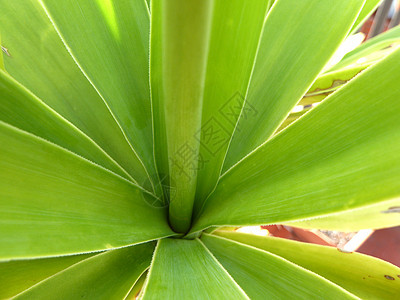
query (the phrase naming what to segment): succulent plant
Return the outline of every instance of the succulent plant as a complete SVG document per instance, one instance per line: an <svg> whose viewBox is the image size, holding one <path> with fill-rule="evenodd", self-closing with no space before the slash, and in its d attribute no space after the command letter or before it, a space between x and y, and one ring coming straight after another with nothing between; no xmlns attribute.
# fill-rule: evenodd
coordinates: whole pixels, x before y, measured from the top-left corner
<svg viewBox="0 0 400 300"><path fill-rule="evenodd" d="M382 260L356 253L346 253L335 248L231 231L229 227L287 224L301 227L351 231L400 225L400 69L400 28L395 28L345 53L342 48L381 1L375 0L151 0L0 0L0 27L2 52L0 66L0 299L133 299L137 296L146 299L397 299L400 294L400 269Z"/></svg>

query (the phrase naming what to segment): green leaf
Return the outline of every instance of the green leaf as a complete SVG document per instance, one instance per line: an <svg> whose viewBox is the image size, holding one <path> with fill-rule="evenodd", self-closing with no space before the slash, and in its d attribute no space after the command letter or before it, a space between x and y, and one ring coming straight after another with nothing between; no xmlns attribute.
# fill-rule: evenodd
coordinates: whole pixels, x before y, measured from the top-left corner
<svg viewBox="0 0 400 300"><path fill-rule="evenodd" d="M295 121L303 115L309 111L310 111L311 108L302 108L304 109L298 112L294 112L289 114L288 116L280 126L277 130L276 133L276 134L278 133L289 125Z"/></svg>
<svg viewBox="0 0 400 300"><path fill-rule="evenodd" d="M130 180L130 176L97 145L88 137L50 108L3 71L0 71L0 93L1 97L0 106L0 120L54 143L88 159Z"/></svg>
<svg viewBox="0 0 400 300"><path fill-rule="evenodd" d="M145 281L147 277L148 272L147 270L143 272L132 287L129 293L125 298L124 300L136 300L140 293L140 292L144 285Z"/></svg>
<svg viewBox="0 0 400 300"><path fill-rule="evenodd" d="M382 58L394 50L399 46L400 42L400 26L397 26L373 38L368 40L364 43L359 46L352 51L346 54L343 58L339 63L332 67L330 71L338 70L339 69L350 66L359 62L363 63L367 61L373 59L377 60ZM392 44L397 47L391 48Z"/></svg>
<svg viewBox="0 0 400 300"><path fill-rule="evenodd" d="M204 89L204 99L202 111L202 128L193 137L201 142L199 157L197 185L199 187L196 191L195 213L198 213L206 197L214 187L220 175L224 158L236 123L238 111L241 107L250 77L262 28L267 10L270 5L270 1L262 0L245 1L241 0L219 0L214 2L209 48L209 52L207 60L207 70Z"/></svg>
<svg viewBox="0 0 400 300"><path fill-rule="evenodd" d="M377 204L369 205L359 209L355 209L325 217L306 220L305 221L289 222L288 225L297 227L314 229L315 228L330 230L334 230L352 232L364 229L377 229L398 226L400 225L400 199L399 198L392 200L384 201Z"/></svg>
<svg viewBox="0 0 400 300"><path fill-rule="evenodd" d="M5 70L3 58L3 54L6 48L2 46L1 41L1 34L0 36L0 49L1 47L0 52L0 70Z"/></svg>
<svg viewBox="0 0 400 300"><path fill-rule="evenodd" d="M149 199L144 197L146 193L130 182L61 148L4 123L0 121L0 195L0 245L0 260L63 255L101 250L134 244L174 234L168 226L164 210L152 208L148 203Z"/></svg>
<svg viewBox="0 0 400 300"><path fill-rule="evenodd" d="M193 240L177 239L164 239L159 241L154 254L153 261L148 276L146 285L143 292L143 299L247 299L246 295L232 279L226 271L198 239Z"/></svg>
<svg viewBox="0 0 400 300"><path fill-rule="evenodd" d="M140 184L149 180L146 172L140 160L136 157L119 126L115 121L107 106L82 73L67 51L42 8L37 0L16 1L0 0L0 26L2 34L2 42L7 48L10 56L5 56L5 66L8 73L37 96L45 103L91 138L127 171ZM29 20L29 26L23 20Z"/></svg>
<svg viewBox="0 0 400 300"><path fill-rule="evenodd" d="M352 29L350 30L350 34L352 34L356 32L359 28L359 27L363 25L365 21L369 18L382 2L384 0L366 0L364 5L357 18L355 23L353 25Z"/></svg>
<svg viewBox="0 0 400 300"><path fill-rule="evenodd" d="M92 254L85 254L81 255L76 255L41 259L21 260L17 261L1 262L0 265L0 280L1 284L0 295L0 299L7 299L18 294L23 291L43 280L82 260L94 255Z"/></svg>
<svg viewBox="0 0 400 300"><path fill-rule="evenodd" d="M18 295L15 299L55 299L74 299L123 299L129 292L132 285L150 264L155 242L138 245L104 252L82 261L68 268L41 282L35 286Z"/></svg>
<svg viewBox="0 0 400 300"><path fill-rule="evenodd" d="M260 147L223 175L218 186L205 205L203 213L194 225L194 231L213 225L227 225L268 224L327 215L378 203L399 197L400 185L400 124L398 120L399 103L400 91L397 87L400 73L400 49L377 64L365 71L322 103Z"/></svg>
<svg viewBox="0 0 400 300"><path fill-rule="evenodd" d="M61 2L57 0L41 0L49 16L56 27L74 58L107 103L136 153L141 159L155 182L156 174L153 157L153 145L149 88L149 12L145 1L123 1L101 0L92 1L80 0L66 0Z"/></svg>
<svg viewBox="0 0 400 300"><path fill-rule="evenodd" d="M330 72L325 73L318 77L299 103L299 105L307 105L319 102L321 101L344 85L364 70L377 61L373 60L360 64L353 65L340 69Z"/></svg>
<svg viewBox="0 0 400 300"><path fill-rule="evenodd" d="M149 14L151 13L151 0L146 0L146 3Z"/></svg>
<svg viewBox="0 0 400 300"><path fill-rule="evenodd" d="M346 36L364 2L363 0L339 0L332 2L316 0L286 0L276 2L270 11L265 23L257 57L246 97L246 102L244 106L228 151L224 167L225 171L269 138L284 120L291 110L307 91L317 76Z"/></svg>
<svg viewBox="0 0 400 300"><path fill-rule="evenodd" d="M357 299L345 290L320 276L293 263L271 253L243 244L220 237L207 234L203 234L201 239L204 243L243 289L251 299Z"/></svg>
<svg viewBox="0 0 400 300"><path fill-rule="evenodd" d="M397 49L398 45L400 42L400 26L369 40L350 52L337 64L332 67L325 73L318 77L307 93L299 103L302 105L306 105L321 101L346 83L359 73L384 58Z"/></svg>
<svg viewBox="0 0 400 300"><path fill-rule="evenodd" d="M357 253L345 253L337 250L336 248L305 243L280 238L268 237L263 237L247 234L233 232L215 231L216 235L250 245L275 254L316 273L337 284L362 299L396 299L400 293L400 286L398 282L400 272L400 268L382 260L369 256Z"/></svg>
<svg viewBox="0 0 400 300"><path fill-rule="evenodd" d="M196 187L198 152L199 154L199 141L195 139L195 135L201 128L202 105L203 101L209 39L212 11L212 0L157 0L152 2L152 13L151 76L151 84L155 129L156 149L164 153L156 153L156 160L160 169L160 174L169 174L169 184L174 190L174 194L170 194L169 218L172 227L178 232L186 232L190 226Z"/></svg>

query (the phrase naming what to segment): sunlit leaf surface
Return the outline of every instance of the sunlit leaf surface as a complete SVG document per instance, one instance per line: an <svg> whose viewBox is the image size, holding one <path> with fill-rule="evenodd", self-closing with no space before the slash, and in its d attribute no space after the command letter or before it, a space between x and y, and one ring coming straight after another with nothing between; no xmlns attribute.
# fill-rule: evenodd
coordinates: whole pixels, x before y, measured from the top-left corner
<svg viewBox="0 0 400 300"><path fill-rule="evenodd" d="M144 299L217 299L225 298L230 299L247 299L246 295L230 276L227 272L198 239L193 240L166 239L159 241L154 255L152 265L149 271L148 277L144 293Z"/></svg>
<svg viewBox="0 0 400 300"><path fill-rule="evenodd" d="M220 236L253 246L275 254L316 273L341 286L362 299L395 299L400 293L400 285L394 280L390 278L396 278L400 272L400 268L376 258L357 253L350 253L342 252L335 248L330 247L298 242L280 238L268 237L263 237L240 233L232 232L217 231L215 234Z"/></svg>
<svg viewBox="0 0 400 300"><path fill-rule="evenodd" d="M398 26L362 44L363 33L354 34L382 0L62 0L0 1L0 298L47 299L280 299L398 299L400 274L398 268L378 259L325 247L233 232L234 226L281 223L341 230L355 230L399 225L400 173L400 89L400 31Z"/></svg>
<svg viewBox="0 0 400 300"><path fill-rule="evenodd" d="M135 155L125 137L106 104L84 75L71 57L46 14L37 0L16 1L0 0L0 28L2 36L2 43L8 50L10 56L5 56L4 62L7 72L50 107L81 130L91 138L125 169L140 184L148 180L148 176L139 158ZM77 23L70 20L69 24ZM103 65L101 70L106 70ZM109 74L103 71L99 73Z"/></svg>
<svg viewBox="0 0 400 300"><path fill-rule="evenodd" d="M224 172L246 155L267 140L279 126L294 106L302 97L343 40L346 36L364 1L360 0L342 0L329 3L317 0L298 1L294 0L276 1L267 18L261 38L259 48L246 98L247 105L243 109L225 160ZM334 28L330 25L334 23Z"/></svg>
<svg viewBox="0 0 400 300"><path fill-rule="evenodd" d="M151 260L151 256L155 245L154 243L149 243L113 250L98 254L82 261L48 278L17 296L15 299L54 299L55 294L60 299L123 299L129 292L131 287L149 265Z"/></svg>
<svg viewBox="0 0 400 300"><path fill-rule="evenodd" d="M317 275L273 254L226 239L206 234L201 237L205 244L244 290L248 294L251 299L280 299L296 295L296 297L307 299L316 299L320 298L329 299L356 299L355 297L340 287Z"/></svg>
<svg viewBox="0 0 400 300"><path fill-rule="evenodd" d="M318 216L374 204L399 196L400 171L398 162L400 158L400 125L398 116L400 91L397 87L400 73L400 50L397 50L381 62L370 68L311 111L256 150L224 175L215 191L206 202L203 213L194 225L193 231L212 225L233 225L268 224Z"/></svg>
<svg viewBox="0 0 400 300"><path fill-rule="evenodd" d="M0 195L0 244L5 246L0 247L0 259L39 257L61 255L103 250L142 242L173 234L167 223L165 210L151 207L143 195L147 193L128 181L63 149L15 128L0 122Z"/></svg>
<svg viewBox="0 0 400 300"><path fill-rule="evenodd" d="M6 299L16 295L30 287L47 278L80 261L95 254L84 254L82 255L78 255L58 257L39 259L21 260L5 262L0 262L0 280L1 284L0 295L1 299ZM7 282L7 284L3 283Z"/></svg>

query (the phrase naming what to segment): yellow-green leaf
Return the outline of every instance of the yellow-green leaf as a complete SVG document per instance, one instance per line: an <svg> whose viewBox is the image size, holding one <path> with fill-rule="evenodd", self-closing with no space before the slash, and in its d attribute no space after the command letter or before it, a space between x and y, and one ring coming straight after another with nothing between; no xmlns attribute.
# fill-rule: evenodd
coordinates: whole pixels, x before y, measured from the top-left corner
<svg viewBox="0 0 400 300"><path fill-rule="evenodd" d="M55 298L60 299L122 299L129 293L131 287L137 280L150 263L155 243L144 244L108 251L94 256L77 263L66 269L50 277L29 289L18 295L15 299L36 299L51 300Z"/></svg>
<svg viewBox="0 0 400 300"><path fill-rule="evenodd" d="M201 239L209 249L227 270L243 289L251 299L349 299L357 299L345 290L335 284L316 274L280 257L265 251L243 244L213 235L203 234Z"/></svg>
<svg viewBox="0 0 400 300"><path fill-rule="evenodd" d="M244 299L248 299L246 295L236 283L232 279L226 271L207 249L200 240L170 239L164 239L159 241L155 251L152 263L143 293L143 299Z"/></svg>
<svg viewBox="0 0 400 300"><path fill-rule="evenodd" d="M130 245L174 234L168 225L164 210L151 207L144 196L145 192L130 182L70 152L0 121L0 245L0 260L16 259L64 255L102 250Z"/></svg>
<svg viewBox="0 0 400 300"><path fill-rule="evenodd" d="M213 225L230 225L267 224L304 219L332 214L375 204L399 197L400 185L400 125L398 114L400 107L400 91L397 87L400 74L400 49L364 72L308 113L264 144L223 175L218 186L205 204L203 213L195 223L193 231Z"/></svg>
<svg viewBox="0 0 400 300"><path fill-rule="evenodd" d="M8 49L9 56L5 56L4 64L7 72L46 104L88 136L116 161L141 185L149 181L147 173L140 160L134 153L106 104L76 64L63 44L48 17L37 0L14 1L0 0L0 28L2 36L2 42ZM99 73L108 74L103 67ZM78 24L75 20L69 24ZM60 5L66 3L57 1ZM26 20L30 20L27 26ZM81 43L87 45L86 41ZM80 26L80 30L84 27Z"/></svg>
<svg viewBox="0 0 400 300"><path fill-rule="evenodd" d="M55 274L72 265L95 254L84 254L78 255L57 257L40 259L19 260L4 262L0 262L0 281L1 285L0 294L0 299L7 299L20 293L41 281Z"/></svg>
<svg viewBox="0 0 400 300"><path fill-rule="evenodd" d="M348 253L342 252L333 247L323 246L299 242L280 238L268 237L262 237L248 234L233 232L216 231L215 234L220 236L253 246L275 254L316 273L341 286L362 299L396 299L400 293L400 268L382 260L369 256L357 253Z"/></svg>
<svg viewBox="0 0 400 300"><path fill-rule="evenodd" d="M338 0L329 2L317 0L286 0L275 2L269 13L265 23L251 79L246 96L246 101L244 106L225 160L224 172L249 153L268 139L285 119L292 109L305 93L347 35L365 1L363 0Z"/></svg>

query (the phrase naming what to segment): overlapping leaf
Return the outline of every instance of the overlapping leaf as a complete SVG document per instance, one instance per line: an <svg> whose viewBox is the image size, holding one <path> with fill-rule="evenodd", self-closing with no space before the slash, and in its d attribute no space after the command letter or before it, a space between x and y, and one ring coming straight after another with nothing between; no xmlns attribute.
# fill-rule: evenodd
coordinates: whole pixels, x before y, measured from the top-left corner
<svg viewBox="0 0 400 300"><path fill-rule="evenodd" d="M251 299L288 299L292 298L315 299L358 299L350 293L329 281L280 257L265 251L258 249L223 238L203 233L202 240L205 244L232 276L243 289Z"/></svg>
<svg viewBox="0 0 400 300"><path fill-rule="evenodd" d="M210 226L260 224L306 220L296 224L349 230L398 224L400 129L398 118L400 92L397 87L400 74L400 51L393 47L399 40L398 27L368 42L346 55L341 62L316 79L343 39L358 28L378 4L379 0L338 0L331 3L315 0L244 1L206 0L139 0L135 1L29 0L23 2L0 0L1 55L0 76L0 238L0 282L11 282L0 293L1 297L53 299L55 295L66 298L133 299L144 283L143 298L278 298L282 296L312 298L397 297L399 269L376 259L354 254L345 254L331 248L219 231L214 235L203 233L201 240L162 239L176 234L169 228L167 208L155 208L169 203L170 224L176 231L185 232L190 228L194 204L194 232ZM293 107L306 94L300 104L311 104L331 95L316 108L288 115ZM375 269L365 276L364 265ZM160 238L148 272L155 243ZM149 67L152 97L150 102ZM149 48L150 18L152 27ZM333 260L337 269L329 267Z"/></svg>
<svg viewBox="0 0 400 300"><path fill-rule="evenodd" d="M0 294L0 299L7 299L20 293L41 281L63 270L72 265L95 254L81 254L83 255L78 255L58 257L39 259L22 260L3 262L0 263L0 281L1 285Z"/></svg>
<svg viewBox="0 0 400 300"><path fill-rule="evenodd" d="M55 294L59 299L79 299L83 298L88 299L123 299L129 292L132 286L137 280L145 269L149 266L155 243L145 244L107 251L84 260L50 277L29 289L18 295L15 299L54 299Z"/></svg>
<svg viewBox="0 0 400 300"><path fill-rule="evenodd" d="M7 72L50 107L91 138L115 160L140 184L149 180L146 171L138 158L133 152L123 133L115 121L107 106L82 73L70 55L57 34L53 26L37 0L17 1L0 0L0 30L2 34L2 45L8 49L9 56L5 55L5 67ZM107 73L103 65L100 73ZM70 24L77 24L71 20ZM85 40L82 45L87 45ZM26 24L29 19L29 26Z"/></svg>
<svg viewBox="0 0 400 300"><path fill-rule="evenodd" d="M0 120L52 142L111 170L120 175L130 179L130 175L106 154L101 148L74 126L59 115L4 72L0 71L0 92L1 96L0 107Z"/></svg>
<svg viewBox="0 0 400 300"><path fill-rule="evenodd" d="M379 5L384 0L366 0L363 7L358 16L355 23L354 23L350 33L354 33L374 12Z"/></svg>
<svg viewBox="0 0 400 300"><path fill-rule="evenodd" d="M74 0L59 1L55 0L41 0L49 16L59 32L70 51L84 72L102 96L114 115L133 148L144 164L151 176L153 181L156 182L156 177L153 156L153 147L150 98L149 93L149 12L145 1L123 1L101 0L92 1ZM144 184L144 180L138 184Z"/></svg>
<svg viewBox="0 0 400 300"><path fill-rule="evenodd" d="M1 44L1 34L0 36L0 49L1 47L0 52L1 50L0 55L0 70L5 70L4 65L3 57L3 53L2 52L6 51L5 48Z"/></svg>
<svg viewBox="0 0 400 300"><path fill-rule="evenodd" d="M215 234L220 236L253 246L275 254L316 273L341 286L362 299L395 299L400 293L400 285L396 280L400 274L400 269L389 263L373 257L357 253L347 253L339 251L336 248L298 242L285 239L270 237L263 237L235 232L216 231Z"/></svg>
<svg viewBox="0 0 400 300"><path fill-rule="evenodd" d="M398 118L400 91L397 87L400 73L400 49L360 75L321 104L312 110L243 160L223 176L218 187L206 203L202 214L195 224L193 230L198 230L211 225L230 225L263 224L281 222L324 215L374 204L393 198L399 197L399 177L400 130Z"/></svg>
<svg viewBox="0 0 400 300"><path fill-rule="evenodd" d="M197 186L199 187L196 191L195 214L199 211L203 202L215 185L221 172L223 161L233 132L236 124L237 118L243 103L251 73L265 17L272 1L258 0L253 1L231 0L214 1L212 28L210 37L206 76L204 90L204 98L202 110L202 125L201 130L197 131L192 138L200 140L200 150L199 154Z"/></svg>
<svg viewBox="0 0 400 300"><path fill-rule="evenodd" d="M168 1L154 0L152 4L151 82L155 138L156 160L158 164L160 176L169 175L168 183L173 191L169 196L169 217L172 227L178 232L187 232L190 226L196 187L198 152L199 154L199 141L194 138L201 126L202 109L209 39L213 4L213 0L196 0L190 1L174 0Z"/></svg>
<svg viewBox="0 0 400 300"><path fill-rule="evenodd" d="M367 41L352 51L346 54L340 62L331 68L331 71L337 70L346 67L356 64L360 61L363 63L370 57L377 59L382 58L378 54L388 54L388 51L391 45L399 45L400 41L400 25L388 31L381 34Z"/></svg>
<svg viewBox="0 0 400 300"><path fill-rule="evenodd" d="M147 193L128 181L63 149L15 128L0 122L0 193L0 260L62 255L102 250L124 246L154 239L173 234L166 221L165 210L152 208L147 201L153 196L144 197Z"/></svg>
<svg viewBox="0 0 400 300"><path fill-rule="evenodd" d="M400 222L400 198L389 200L370 205L357 209L355 209L325 217L315 218L303 221L287 223L289 225L304 228L313 228L343 231L348 232L352 232L364 229L376 229L399 226Z"/></svg>
<svg viewBox="0 0 400 300"><path fill-rule="evenodd" d="M364 0L340 1L330 2L315 0L298 1L294 0L276 1L266 21L246 98L246 104L243 109L227 154L224 166L225 171L269 138L305 93L348 33L364 3Z"/></svg>
<svg viewBox="0 0 400 300"><path fill-rule="evenodd" d="M124 300L136 300L139 295L141 290L142 290L144 284L147 277L148 271L145 271L135 283L132 287L128 295L126 296Z"/></svg>
<svg viewBox="0 0 400 300"><path fill-rule="evenodd" d="M325 73L318 77L299 103L301 105L309 105L314 103L318 103L337 90L364 70L370 66L377 61L373 60L368 62L347 67L334 71Z"/></svg>

